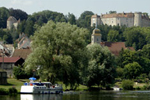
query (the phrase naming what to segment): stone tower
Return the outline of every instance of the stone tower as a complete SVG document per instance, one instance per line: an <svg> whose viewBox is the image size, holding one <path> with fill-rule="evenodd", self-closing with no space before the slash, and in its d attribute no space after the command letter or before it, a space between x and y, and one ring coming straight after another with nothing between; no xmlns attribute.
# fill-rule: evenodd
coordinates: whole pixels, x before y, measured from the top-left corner
<svg viewBox="0 0 150 100"><path fill-rule="evenodd" d="M11 29L13 26L17 29L18 24L20 20L18 22L17 19L15 17L11 16L7 19L7 29Z"/></svg>
<svg viewBox="0 0 150 100"><path fill-rule="evenodd" d="M135 12L134 15L134 26L142 26L142 21L141 23L142 17L142 13L140 12Z"/></svg>
<svg viewBox="0 0 150 100"><path fill-rule="evenodd" d="M93 31L92 35L91 36L91 44L97 43L100 44L101 42L101 34L99 29L95 28Z"/></svg>

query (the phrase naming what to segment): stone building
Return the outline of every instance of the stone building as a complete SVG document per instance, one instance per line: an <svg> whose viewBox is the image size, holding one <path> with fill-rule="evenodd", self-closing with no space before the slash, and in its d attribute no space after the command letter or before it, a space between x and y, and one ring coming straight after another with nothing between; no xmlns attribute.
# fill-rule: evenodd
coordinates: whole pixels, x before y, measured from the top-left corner
<svg viewBox="0 0 150 100"><path fill-rule="evenodd" d="M105 24L113 26L117 26L117 25L121 26L126 25L124 26L130 27L135 26L146 27L150 26L150 19L148 15L146 14L141 13L141 12L130 13L126 13L122 12L124 13L119 13L105 14L101 14L101 16L97 15L93 15L91 18L91 27L95 25L95 24L98 25L105 25Z"/></svg>
<svg viewBox="0 0 150 100"><path fill-rule="evenodd" d="M20 24L20 18L18 21L15 17L11 16L7 19L7 29L12 29L10 28L15 27L17 29L19 22Z"/></svg>

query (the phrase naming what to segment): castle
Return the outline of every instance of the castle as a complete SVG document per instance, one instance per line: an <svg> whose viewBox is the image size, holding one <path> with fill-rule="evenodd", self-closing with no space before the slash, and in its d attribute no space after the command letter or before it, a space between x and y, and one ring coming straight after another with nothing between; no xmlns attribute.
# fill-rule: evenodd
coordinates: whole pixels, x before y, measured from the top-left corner
<svg viewBox="0 0 150 100"><path fill-rule="evenodd" d="M17 19L15 17L11 16L7 19L7 29L11 29L13 26L16 30L17 29L19 22L20 24L20 18L17 22Z"/></svg>
<svg viewBox="0 0 150 100"><path fill-rule="evenodd" d="M120 26L124 26L124 25L128 27L137 26L143 27L147 27L150 26L150 19L148 15L140 12L130 13L126 13L122 12L124 13L119 13L105 14L101 14L101 16L100 16L96 14L91 17L91 27L93 27L95 25L103 25L107 24L108 25L115 26L119 25Z"/></svg>

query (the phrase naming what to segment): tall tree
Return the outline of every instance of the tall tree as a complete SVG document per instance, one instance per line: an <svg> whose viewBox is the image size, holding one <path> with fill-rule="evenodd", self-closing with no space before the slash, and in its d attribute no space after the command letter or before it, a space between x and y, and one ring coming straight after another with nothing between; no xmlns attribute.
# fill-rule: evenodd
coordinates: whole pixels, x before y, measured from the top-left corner
<svg viewBox="0 0 150 100"><path fill-rule="evenodd" d="M95 14L91 11L84 11L80 16L78 20L77 21L77 25L80 27L87 27L85 28L90 27L91 17L91 16Z"/></svg>
<svg viewBox="0 0 150 100"><path fill-rule="evenodd" d="M6 28L7 27L6 23L7 25L7 20L9 16L9 10L8 9L4 7L0 7L0 28Z"/></svg>
<svg viewBox="0 0 150 100"><path fill-rule="evenodd" d="M89 61L89 65L87 71L87 83L89 87L93 85L98 85L98 86L100 85L105 86L109 84L113 83L115 72L115 67L113 63L114 63L114 56L112 55L107 47L102 47L98 44L92 44L94 45L90 45L86 48L88 48L89 58L90 58Z"/></svg>
<svg viewBox="0 0 150 100"><path fill-rule="evenodd" d="M39 66L39 70L38 71L41 77L45 78L43 79L51 80L52 82L57 78L63 81L66 85L70 84L72 89L74 87L77 82L78 85L80 81L80 77L79 73L81 66L83 62L84 54L84 50L86 45L85 40L85 38L88 32L86 29L80 28L74 25L72 25L65 23L55 23L51 21L48 22L48 23L43 26L42 26L40 30L35 32L33 37L32 38L32 44L31 49L32 47L32 52L28 57L26 60L25 65L26 65L26 69L37 69L37 66Z"/></svg>
<svg viewBox="0 0 150 100"><path fill-rule="evenodd" d="M19 9L15 9L11 8L9 9L10 15L11 16L12 16L16 18L17 20L21 19L19 20L26 20L28 18L28 14L25 12Z"/></svg>
<svg viewBox="0 0 150 100"><path fill-rule="evenodd" d="M145 37L146 38L144 34L142 34L142 31L138 30L141 28L137 27L137 28L132 27L134 28L130 28L125 31L124 31L123 35L124 34L126 40L126 44L127 46L131 46L135 45L133 46L137 48L134 49L139 50L137 49L142 49L142 48L146 43Z"/></svg>
<svg viewBox="0 0 150 100"><path fill-rule="evenodd" d="M107 41L110 42L117 42L119 39L118 40L119 36L119 32L115 30L110 30L107 37Z"/></svg>
<svg viewBox="0 0 150 100"><path fill-rule="evenodd" d="M76 23L76 19L74 15L75 14L71 14L69 12L67 18L69 23L73 25L77 24Z"/></svg>
<svg viewBox="0 0 150 100"><path fill-rule="evenodd" d="M143 69L142 68L137 62L132 62L134 63L130 63L126 65L125 64L124 72L125 78L130 79L134 79L141 74Z"/></svg>

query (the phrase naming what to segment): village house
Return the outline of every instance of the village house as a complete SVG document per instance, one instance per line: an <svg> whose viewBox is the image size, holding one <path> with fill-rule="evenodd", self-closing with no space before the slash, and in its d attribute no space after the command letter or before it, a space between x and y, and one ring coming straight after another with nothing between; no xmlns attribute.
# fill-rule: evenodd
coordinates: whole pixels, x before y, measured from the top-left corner
<svg viewBox="0 0 150 100"><path fill-rule="evenodd" d="M23 33L22 33L20 34L19 35L19 39L15 40L19 43L17 43L17 48L19 49L23 49L30 48L31 44L31 40Z"/></svg>
<svg viewBox="0 0 150 100"><path fill-rule="evenodd" d="M0 57L0 65L1 69L5 70L7 72L7 76L10 77L14 76L13 75L13 70L14 66L19 66L20 65L21 67L24 62L24 59L23 59L19 57Z"/></svg>

